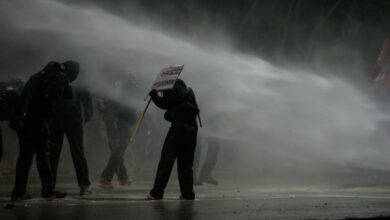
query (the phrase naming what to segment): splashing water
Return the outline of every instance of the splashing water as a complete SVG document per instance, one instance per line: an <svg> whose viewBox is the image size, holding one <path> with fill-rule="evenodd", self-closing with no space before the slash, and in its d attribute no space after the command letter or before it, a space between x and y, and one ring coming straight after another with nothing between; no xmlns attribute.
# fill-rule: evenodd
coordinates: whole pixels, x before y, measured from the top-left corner
<svg viewBox="0 0 390 220"><path fill-rule="evenodd" d="M37 0L35 1L1 1L0 6L0 22L5 34L0 39L8 52L1 55L3 60L2 69L10 69L4 62L10 63L16 74L25 76L39 69L49 60L63 60L70 59L79 60L84 69L89 75L89 85L95 94L109 96L114 92L108 83L110 74L117 73L127 77L130 71L137 72L135 76L142 85L149 86L160 68L173 64L185 64L182 78L194 89L201 108L204 126L201 130L201 136L216 136L221 139L222 148L233 149L236 154L230 159L221 160L239 173L254 175L259 178L266 176L277 179L276 175L291 174L325 175L341 172L347 173L351 170L367 169L389 171L390 163L387 157L390 153L390 148L385 146L386 137L382 136L378 139L375 135L378 131L378 122L386 118L368 98L365 94L346 81L335 77L322 77L314 73L278 68L256 57L221 47L197 45L155 27L145 28L95 7L68 5L57 1ZM135 97L130 96L120 101L129 106L141 110L144 106L142 99L147 92L146 88L142 95Z"/></svg>

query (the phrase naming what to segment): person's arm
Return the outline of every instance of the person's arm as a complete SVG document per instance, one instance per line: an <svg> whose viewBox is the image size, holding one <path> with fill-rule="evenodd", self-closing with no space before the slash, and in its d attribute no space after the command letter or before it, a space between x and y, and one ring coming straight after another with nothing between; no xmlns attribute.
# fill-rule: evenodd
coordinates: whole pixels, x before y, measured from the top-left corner
<svg viewBox="0 0 390 220"><path fill-rule="evenodd" d="M28 109L31 102L31 93L33 84L33 80L30 76L30 78L25 85L22 90L20 97L20 104L21 114L24 115Z"/></svg>
<svg viewBox="0 0 390 220"><path fill-rule="evenodd" d="M159 96L157 90L152 90L149 95L150 95L152 100L155 104L158 107L162 109L167 109L169 108L169 104L166 98L167 97L163 97Z"/></svg>
<svg viewBox="0 0 390 220"><path fill-rule="evenodd" d="M65 76L61 74L59 77L54 78L49 84L47 88L46 89L45 95L47 98L47 102L45 108L45 117L50 118L53 112L54 112L58 102L65 97L64 96L65 89L67 93L65 98L70 99L71 99L73 95L72 90L66 77L67 76Z"/></svg>
<svg viewBox="0 0 390 220"><path fill-rule="evenodd" d="M0 162L2 160L3 154L3 143L2 138L1 127L0 130Z"/></svg>

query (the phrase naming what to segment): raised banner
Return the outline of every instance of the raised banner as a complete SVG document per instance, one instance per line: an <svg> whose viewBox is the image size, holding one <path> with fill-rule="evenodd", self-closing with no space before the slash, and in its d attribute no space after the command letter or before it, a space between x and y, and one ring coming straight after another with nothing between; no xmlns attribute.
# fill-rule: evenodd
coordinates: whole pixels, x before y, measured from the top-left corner
<svg viewBox="0 0 390 220"><path fill-rule="evenodd" d="M184 65L177 65L173 66L170 66L161 70L158 75L152 86L151 90L155 89L159 91L165 90L173 88L176 81L182 71L184 67ZM133 130L130 138L130 142L133 142L134 139L142 122L151 101L150 97L146 105L146 106L136 124L134 129ZM149 92L147 96L144 100L146 101L149 95Z"/></svg>
<svg viewBox="0 0 390 220"><path fill-rule="evenodd" d="M376 85L383 85L390 86L390 39L386 37L386 39L383 46L379 56L375 64L374 69L372 76L373 83Z"/></svg>
<svg viewBox="0 0 390 220"><path fill-rule="evenodd" d="M155 81L152 86L151 90L155 89L155 90L159 91L163 90L172 89L176 81L183 69L184 65L175 65L177 66L172 66L162 69L159 73Z"/></svg>

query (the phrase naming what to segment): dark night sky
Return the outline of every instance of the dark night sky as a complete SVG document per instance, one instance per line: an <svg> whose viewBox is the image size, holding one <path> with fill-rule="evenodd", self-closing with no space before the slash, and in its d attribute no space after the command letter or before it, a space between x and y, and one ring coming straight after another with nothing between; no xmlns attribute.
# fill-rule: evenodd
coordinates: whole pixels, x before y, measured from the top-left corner
<svg viewBox="0 0 390 220"><path fill-rule="evenodd" d="M300 62L310 63L310 59L316 51L336 45L355 49L367 63L367 68L371 67L385 38L390 32L390 7L390 1L384 0L287 0L235 1L217 0L213 1L199 0L187 0L183 1L175 0L137 0L135 4L144 9L150 14L163 21L167 27L174 27L190 35L202 36L202 32L211 32L209 24L213 24L213 28L220 27L230 33L236 46L243 50L259 54L274 60L282 58ZM110 6L116 11L125 16L128 11L124 8L129 5L124 1L119 0L103 5Z"/></svg>
<svg viewBox="0 0 390 220"><path fill-rule="evenodd" d="M110 1L96 0L74 0L70 3L85 4L92 4L120 15L133 21L142 20L141 14L154 21L167 30L171 29L178 30L187 37L200 39L200 41L210 41L211 32L222 31L230 40L229 45L244 52L253 53L272 62L281 64L290 63L312 67L320 62L322 66L334 66L340 69L360 63L365 73L369 74L381 48L385 38L390 32L390 1L384 0L269 0L228 1L218 0L213 1L199 0L133 0L129 1L119 0ZM28 45L19 53L24 57L32 57ZM343 73L336 74L349 77L351 73ZM213 41L218 42L219 35L215 35ZM14 38L10 35L5 35L1 38ZM5 50L1 53L7 56ZM352 77L367 77L361 75Z"/></svg>

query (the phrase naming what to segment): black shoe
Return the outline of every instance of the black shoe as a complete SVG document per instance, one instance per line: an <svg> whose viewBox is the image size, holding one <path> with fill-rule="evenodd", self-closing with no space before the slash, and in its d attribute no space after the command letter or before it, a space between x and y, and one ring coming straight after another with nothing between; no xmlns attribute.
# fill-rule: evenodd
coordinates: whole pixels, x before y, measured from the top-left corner
<svg viewBox="0 0 390 220"><path fill-rule="evenodd" d="M58 191L54 191L50 193L46 193L42 194L42 198L49 199L59 199L63 198L67 196L67 193L65 192Z"/></svg>
<svg viewBox="0 0 390 220"><path fill-rule="evenodd" d="M24 195L13 196L11 197L11 201L21 201L28 200L33 198L32 196L28 194L24 194Z"/></svg>

